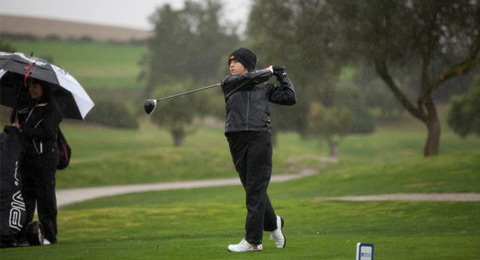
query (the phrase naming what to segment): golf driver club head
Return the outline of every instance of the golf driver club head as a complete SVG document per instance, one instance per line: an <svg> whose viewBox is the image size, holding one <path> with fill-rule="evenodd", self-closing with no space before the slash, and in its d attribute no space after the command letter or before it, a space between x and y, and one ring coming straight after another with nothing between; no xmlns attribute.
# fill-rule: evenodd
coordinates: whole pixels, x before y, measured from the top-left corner
<svg viewBox="0 0 480 260"><path fill-rule="evenodd" d="M156 106L157 100L153 99L149 99L144 102L144 108L145 112L149 115L154 111Z"/></svg>

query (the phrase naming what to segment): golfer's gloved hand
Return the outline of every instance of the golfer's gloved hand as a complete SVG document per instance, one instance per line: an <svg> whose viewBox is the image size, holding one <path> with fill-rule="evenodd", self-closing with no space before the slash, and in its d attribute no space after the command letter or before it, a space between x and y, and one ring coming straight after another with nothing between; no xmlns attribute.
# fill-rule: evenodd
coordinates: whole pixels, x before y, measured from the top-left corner
<svg viewBox="0 0 480 260"><path fill-rule="evenodd" d="M283 77L287 75L286 71L286 67L284 66L273 66L273 75L275 75L276 76L278 81L280 81L282 78Z"/></svg>

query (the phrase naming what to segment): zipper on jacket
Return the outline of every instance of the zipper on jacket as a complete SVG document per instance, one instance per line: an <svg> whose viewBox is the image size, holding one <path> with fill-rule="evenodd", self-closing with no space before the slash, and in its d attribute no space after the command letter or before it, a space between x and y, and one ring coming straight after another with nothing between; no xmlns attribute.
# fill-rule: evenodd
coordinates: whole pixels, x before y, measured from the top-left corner
<svg viewBox="0 0 480 260"><path fill-rule="evenodd" d="M37 122L37 124L33 127L36 128L37 128L42 121L43 123L43 119L41 119L41 120Z"/></svg>
<svg viewBox="0 0 480 260"><path fill-rule="evenodd" d="M33 107L30 111L25 121L26 123L30 117L37 106L38 107L42 107L47 105L47 103L40 103L42 104L38 104Z"/></svg>
<svg viewBox="0 0 480 260"><path fill-rule="evenodd" d="M42 154L38 151L40 150L38 149L36 144L35 141L32 141L35 149L38 154Z"/></svg>
<svg viewBox="0 0 480 260"><path fill-rule="evenodd" d="M35 144L35 141L32 137L32 142L33 142L35 147L37 151L37 153L42 154L43 152L43 142L41 141L39 142L40 150L39 148L40 152L38 152L38 150ZM39 123L43 122L43 119L42 119L33 127L36 128L41 124Z"/></svg>
<svg viewBox="0 0 480 260"><path fill-rule="evenodd" d="M37 144L36 146L35 140L36 139L32 138L32 142L36 151L39 155L43 153L43 143L41 140L39 143L40 149L38 149ZM42 104L38 104L31 109L25 121L26 123L30 117L37 106L38 107L42 107L47 105L47 103L40 103ZM35 124L34 128L37 128L43 120L44 119L41 119Z"/></svg>
<svg viewBox="0 0 480 260"><path fill-rule="evenodd" d="M37 106L34 107L30 110L28 115L25 121L26 123L28 121L33 112L36 107Z"/></svg>

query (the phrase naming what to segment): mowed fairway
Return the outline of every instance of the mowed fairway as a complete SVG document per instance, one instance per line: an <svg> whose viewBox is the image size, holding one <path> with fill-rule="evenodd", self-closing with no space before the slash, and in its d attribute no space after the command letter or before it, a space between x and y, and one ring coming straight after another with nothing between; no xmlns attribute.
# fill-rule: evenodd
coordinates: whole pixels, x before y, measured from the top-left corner
<svg viewBox="0 0 480 260"><path fill-rule="evenodd" d="M398 130L387 127L370 136L351 136L342 144L343 158L337 165L321 166L317 175L289 182L271 184L269 192L277 212L286 218L285 232L288 238L287 248L281 250L276 248L265 232L264 251L260 253L236 254L226 252L228 243L236 243L242 238L245 213L243 192L240 187L213 188L141 193L99 199L64 207L59 212L59 244L52 246L5 249L0 250L1 259L354 259L356 242L369 242L375 244L375 259L478 259L480 239L480 202L422 201L358 202L331 201L324 198L332 196L401 193L480 193L480 140L476 138L460 139L447 131L443 136L443 144L448 147L439 157L427 158L421 157L421 141L423 133L417 129ZM159 159L150 161L153 165L168 165L169 169L189 165L189 158L200 157L195 165L188 166L190 174L181 175L181 179L194 178L197 171L211 171L213 176L230 177L234 176L228 153L221 130L211 129L200 130L188 139L183 148L168 148L171 141L167 134L157 129L143 129L131 140L121 145L111 140L121 140L128 132L99 128L95 129L97 137L85 143L85 147L95 147L90 155L81 146L79 137L90 127L67 126L67 130L77 149L77 157L69 170L57 174L59 182L66 186L65 178L72 178L81 173L74 170L83 159L99 166L104 158L119 156L126 162L130 159L124 153L143 152ZM293 134L281 134L276 152L282 160L288 161L287 157L294 158L306 167L311 165L308 155L321 155L326 152L313 140L303 141ZM97 174L102 174L114 184L127 182L124 175L115 175L124 167L119 160ZM145 169L131 172L132 180L138 175L149 183L160 179L145 176ZM216 160L215 155L226 161L221 171L216 164L209 164L208 159ZM178 153L185 153L184 165L174 160ZM93 179L78 186L96 184ZM219 154L208 154L209 148ZM103 144L112 142L110 149ZM288 171L277 166L279 172ZM156 172L164 172L160 166Z"/></svg>
<svg viewBox="0 0 480 260"><path fill-rule="evenodd" d="M299 189L305 181L318 184L317 189L322 189L321 177L313 177L299 183L273 184L270 190L277 212L286 218L285 231L288 237L288 247L282 250L276 249L265 233L264 251L260 253L237 255L226 251L227 243L236 243L242 237L244 214L242 191L239 187L225 189L215 188L146 193L101 199L68 207L60 211L59 232L60 244L48 247L21 248L1 250L2 259L203 259L305 259L353 259L355 255L355 244L360 241L374 243L376 247L376 259L475 259L478 255L480 202L346 202L328 201L308 196L289 198L290 188Z"/></svg>

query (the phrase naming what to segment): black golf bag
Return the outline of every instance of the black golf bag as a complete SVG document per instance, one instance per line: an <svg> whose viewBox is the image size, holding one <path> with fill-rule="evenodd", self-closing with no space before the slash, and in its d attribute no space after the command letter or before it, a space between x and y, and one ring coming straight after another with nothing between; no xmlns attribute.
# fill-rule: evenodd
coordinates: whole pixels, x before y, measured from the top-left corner
<svg viewBox="0 0 480 260"><path fill-rule="evenodd" d="M18 173L18 169L19 159L22 148L19 130L12 126L5 126L4 131L0 135L0 150L1 154L0 161L0 173L1 177L0 182L0 232L1 246L4 247L12 245L17 234L23 227L25 220L25 205L20 188L20 179Z"/></svg>

